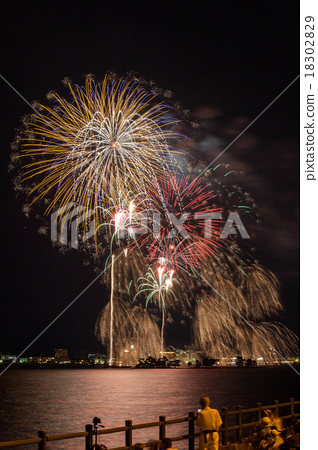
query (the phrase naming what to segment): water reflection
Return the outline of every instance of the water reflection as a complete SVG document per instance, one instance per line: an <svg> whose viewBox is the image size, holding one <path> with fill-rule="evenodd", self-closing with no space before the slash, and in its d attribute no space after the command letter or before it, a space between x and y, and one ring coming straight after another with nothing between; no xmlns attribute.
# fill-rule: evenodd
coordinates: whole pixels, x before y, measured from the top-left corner
<svg viewBox="0 0 318 450"><path fill-rule="evenodd" d="M253 406L259 401L265 404L271 403L276 399L280 401L289 401L290 396L299 399L299 377L288 366L275 368L237 369L139 369L35 370L9 370L0 380L2 393L0 415L1 441L31 437L36 437L38 429L45 429L49 435L80 431L84 431L86 423L91 423L94 416L99 416L106 428L123 426L125 420L130 419L136 424L158 420L159 415L166 415L168 419L186 416L188 412L197 410L199 400L202 395L210 396L213 407L219 408L226 406L230 408L238 404L244 407ZM84 443L82 439L65 441L50 442L48 448L57 449L84 449ZM158 428L135 431L133 443L158 438ZM105 436L100 440L110 447L124 445L124 433ZM187 429L185 425L171 425L168 435L185 433ZM18 447L30 450L38 448L32 445ZM177 448L181 449L185 447L178 443Z"/></svg>

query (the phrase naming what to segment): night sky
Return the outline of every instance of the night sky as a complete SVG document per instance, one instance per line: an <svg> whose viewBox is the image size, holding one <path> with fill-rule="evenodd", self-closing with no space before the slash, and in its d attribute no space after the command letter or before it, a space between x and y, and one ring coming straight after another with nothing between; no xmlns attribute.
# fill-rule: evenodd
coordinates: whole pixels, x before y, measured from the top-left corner
<svg viewBox="0 0 318 450"><path fill-rule="evenodd" d="M85 74L92 73L99 80L111 69L122 75L131 70L173 92L175 97L200 122L199 141L196 156L209 162L215 155L209 147L209 137L220 138L225 147L299 75L299 7L296 1L215 1L209 2L91 2L87 3L53 2L44 6L41 2L14 3L1 8L1 30L3 46L1 74L28 101L47 102L46 95L51 89L65 94L61 79L68 77L80 84ZM84 257L75 251L62 255L52 247L48 238L39 234L34 220L27 219L21 212L22 203L15 197L11 175L7 170L11 152L10 145L21 123L22 116L31 112L30 108L4 81L0 80L2 106L1 163L1 269L0 352L20 353L96 276L92 267L83 266ZM232 169L245 172L241 184L255 197L264 220L254 236L255 255L260 262L273 270L281 282L282 300L287 312L280 319L295 332L299 331L299 79L230 148L219 161L229 163ZM94 335L95 319L107 300L104 287L97 282L27 351L27 355L38 354L51 355L56 347L68 348L71 355L103 350ZM170 335L170 343L181 346L180 337Z"/></svg>

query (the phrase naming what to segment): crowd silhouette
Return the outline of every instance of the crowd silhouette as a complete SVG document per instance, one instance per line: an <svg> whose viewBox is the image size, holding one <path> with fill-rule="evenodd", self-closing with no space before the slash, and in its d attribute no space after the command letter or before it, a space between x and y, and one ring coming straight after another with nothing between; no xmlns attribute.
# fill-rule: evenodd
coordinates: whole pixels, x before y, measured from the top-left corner
<svg viewBox="0 0 318 450"><path fill-rule="evenodd" d="M265 450L269 449L274 450L296 450L300 449L300 418L292 417L284 421L276 414L272 411L268 410L264 413L267 415L258 422L256 422L251 426L249 436L243 440L246 445L246 449L258 449Z"/></svg>

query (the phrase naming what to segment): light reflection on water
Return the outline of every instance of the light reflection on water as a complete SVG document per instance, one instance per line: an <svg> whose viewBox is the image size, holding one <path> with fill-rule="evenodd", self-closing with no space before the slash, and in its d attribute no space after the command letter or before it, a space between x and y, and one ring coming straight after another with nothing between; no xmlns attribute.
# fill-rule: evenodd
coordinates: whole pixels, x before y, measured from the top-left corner
<svg viewBox="0 0 318 450"><path fill-rule="evenodd" d="M285 403L291 397L299 398L299 377L290 367L277 367L272 368L232 369L90 369L16 370L8 370L0 379L1 398L0 415L0 441L33 437L37 436L37 430L45 429L49 435L85 431L85 424L91 423L94 416L100 417L105 428L124 426L124 420L129 419L136 423L158 421L159 415L166 415L168 419L186 416L188 412L197 410L200 397L205 394L211 398L213 406L220 409L224 406L232 408L239 404L245 407L253 407L257 401L270 405L275 399ZM48 443L48 449L84 449L83 439L70 440ZM158 438L158 429L152 429L134 431L134 443ZM124 432L99 438L109 447L124 445ZM186 425L176 425L169 428L168 435L186 433ZM22 449L31 450L38 447L32 445L16 447ZM180 449L185 447L179 443L176 447Z"/></svg>

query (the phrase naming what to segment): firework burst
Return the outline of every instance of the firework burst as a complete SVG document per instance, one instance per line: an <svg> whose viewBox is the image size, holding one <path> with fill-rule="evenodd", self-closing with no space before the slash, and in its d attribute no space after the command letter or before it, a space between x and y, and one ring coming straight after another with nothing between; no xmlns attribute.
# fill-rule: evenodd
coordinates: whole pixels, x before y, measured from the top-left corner
<svg viewBox="0 0 318 450"><path fill-rule="evenodd" d="M196 306L193 323L195 344L196 348L204 352L207 356L220 359L223 357L232 358L240 355L246 358L256 358L261 357L267 362L272 362L278 359L283 359L297 355L299 342L297 336L285 326L278 322L270 322L247 320L228 301L221 297L219 293L212 293L202 292ZM238 296L236 307L241 300L243 304L249 301L237 290L232 293Z"/></svg>
<svg viewBox="0 0 318 450"><path fill-rule="evenodd" d="M118 361L129 364L136 361L140 358L150 356L159 357L160 347L160 333L158 325L152 316L143 308L139 305L134 306L115 296L111 312L111 305L109 302L102 310L96 322L95 329L96 337L108 348L109 362L111 365L114 361ZM112 342L112 349L110 347Z"/></svg>
<svg viewBox="0 0 318 450"><path fill-rule="evenodd" d="M106 76L102 83L95 83L90 76L85 79L85 86L73 85L67 82L71 100L67 100L56 93L49 94L53 102L53 107L41 105L43 113L32 115L28 123L22 145L21 157L25 162L23 168L24 182L34 181L31 191L32 202L45 198L51 198L45 213L51 212L57 205L61 210L71 203L84 208L88 211L94 211L98 220L99 207L111 208L117 205L117 199L126 200L129 192L133 192L135 196L147 196L156 189L161 178L176 164L175 157L180 151L174 145L184 137L175 129L179 124L171 108L159 100L158 95L143 88L138 82L112 79Z"/></svg>
<svg viewBox="0 0 318 450"><path fill-rule="evenodd" d="M167 305L172 306L178 303L178 299L172 289L174 283L180 284L176 278L173 278L174 270L165 271L165 267L159 265L155 271L151 268L148 268L146 275L138 279L139 285L138 292L134 298L134 299L139 295L145 293L146 295L146 308L150 302L154 302L157 306L158 304L159 309L166 309Z"/></svg>
<svg viewBox="0 0 318 450"><path fill-rule="evenodd" d="M173 291L173 284L175 283L180 284L174 277L173 279L174 269L167 271L164 266L159 265L155 271L151 268L149 268L145 276L140 278L139 280L138 292L134 298L134 300L141 294L146 294L146 308L150 302L154 302L158 306L161 313L161 322L160 345L161 352L164 352L164 336L166 321L166 310L170 307L176 307L177 304L180 309L180 302L178 302L178 298Z"/></svg>
<svg viewBox="0 0 318 450"><path fill-rule="evenodd" d="M153 203L152 208L152 233L144 237L140 244L141 248L146 243L146 259L151 264L158 262L168 268L178 272L180 268L189 272L194 269L207 258L211 257L221 244L219 240L222 208L210 206L215 202L216 193L212 189L187 175L182 177L176 173L166 176L159 188L152 196ZM214 218L213 226L211 217Z"/></svg>

